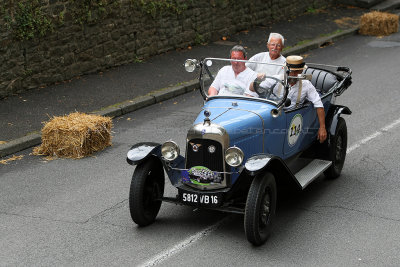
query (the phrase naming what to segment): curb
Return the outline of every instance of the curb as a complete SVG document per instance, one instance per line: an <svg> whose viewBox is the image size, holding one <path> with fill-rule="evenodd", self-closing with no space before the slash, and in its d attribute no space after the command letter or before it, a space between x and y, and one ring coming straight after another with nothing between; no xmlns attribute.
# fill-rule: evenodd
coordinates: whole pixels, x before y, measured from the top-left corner
<svg viewBox="0 0 400 267"><path fill-rule="evenodd" d="M185 82L180 85L161 89L142 96L113 105L109 106L97 111L91 112L93 114L110 117L114 118L151 105L158 103L195 90L200 88L197 79L189 82ZM296 46L281 53L285 56L292 54L300 54L310 50L316 49L335 41L357 33L358 28L353 28L331 35L317 38L305 44ZM41 143L41 134L31 134L0 145L0 158L4 157L37 145Z"/></svg>
<svg viewBox="0 0 400 267"><path fill-rule="evenodd" d="M196 80L192 80L194 81L185 82L180 85L171 87L164 88L156 91L151 92L144 96L140 96L132 100L128 100L121 103L104 108L98 111L90 112L93 114L110 117L114 118L148 106L170 99L197 89L199 88L199 82Z"/></svg>
<svg viewBox="0 0 400 267"><path fill-rule="evenodd" d="M359 28L351 28L353 29L344 30L338 33L333 34L328 36L320 37L317 38L305 44L296 46L288 49L281 53L285 56L285 57L292 54L300 54L306 52L306 51L316 49L322 47L326 44L329 44L335 41L339 40L348 36L357 34Z"/></svg>
<svg viewBox="0 0 400 267"><path fill-rule="evenodd" d="M13 153L20 151L39 144L41 143L41 135L39 134L30 134L23 137L16 139L13 140L4 144L0 145L0 157L4 157L12 154Z"/></svg>

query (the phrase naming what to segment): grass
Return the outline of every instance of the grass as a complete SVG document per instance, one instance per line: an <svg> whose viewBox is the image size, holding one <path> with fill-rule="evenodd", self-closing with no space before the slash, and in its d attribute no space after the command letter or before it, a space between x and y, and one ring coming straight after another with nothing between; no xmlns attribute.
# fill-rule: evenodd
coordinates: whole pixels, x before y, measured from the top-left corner
<svg viewBox="0 0 400 267"><path fill-rule="evenodd" d="M305 40L303 40L298 42L293 46L285 46L283 50L284 51L285 51L294 47L306 44L311 42L313 40L307 39Z"/></svg>
<svg viewBox="0 0 400 267"><path fill-rule="evenodd" d="M313 40L307 39L305 40L304 40L297 42L295 46L305 45L306 44L311 42Z"/></svg>
<svg viewBox="0 0 400 267"><path fill-rule="evenodd" d="M316 13L317 11L318 10L312 7L308 7L310 8L307 8L306 13Z"/></svg>
<svg viewBox="0 0 400 267"><path fill-rule="evenodd" d="M334 32L324 34L320 34L319 37L326 37L332 35L337 34L341 32L343 32L343 30L341 29L340 29L333 31Z"/></svg>
<svg viewBox="0 0 400 267"><path fill-rule="evenodd" d="M293 46L288 46L284 47L283 51L285 51L292 48L296 46L299 46L307 44L311 42L313 40L307 39L305 40L303 40L298 42ZM329 33L323 34L318 35L318 37L325 37L337 34L341 32L343 32L343 30L342 29L338 29L334 31Z"/></svg>

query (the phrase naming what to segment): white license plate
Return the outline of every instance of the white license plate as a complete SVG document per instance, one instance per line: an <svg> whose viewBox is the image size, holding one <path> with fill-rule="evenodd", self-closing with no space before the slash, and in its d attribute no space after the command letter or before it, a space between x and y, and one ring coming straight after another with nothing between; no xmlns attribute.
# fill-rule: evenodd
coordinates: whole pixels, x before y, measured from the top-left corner
<svg viewBox="0 0 400 267"><path fill-rule="evenodd" d="M212 194L202 194L185 192L181 192L180 196L183 203L196 204L194 205L205 206L215 206L219 205L220 201L220 195Z"/></svg>

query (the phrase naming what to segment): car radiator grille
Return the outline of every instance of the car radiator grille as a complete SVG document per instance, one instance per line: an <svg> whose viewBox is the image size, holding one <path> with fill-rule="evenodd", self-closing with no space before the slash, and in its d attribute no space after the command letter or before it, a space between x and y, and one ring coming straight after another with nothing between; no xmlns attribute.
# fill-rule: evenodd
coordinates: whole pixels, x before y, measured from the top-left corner
<svg viewBox="0 0 400 267"><path fill-rule="evenodd" d="M194 166L203 166L208 168L213 171L217 171L222 172L223 168L224 161L222 156L223 152L222 145L218 142L213 140L205 139L192 139L187 143L187 147L186 149L187 153L186 168L188 169ZM210 153L207 148L212 145L215 146L216 149L214 153ZM197 152L194 151L193 146L197 146L198 150Z"/></svg>

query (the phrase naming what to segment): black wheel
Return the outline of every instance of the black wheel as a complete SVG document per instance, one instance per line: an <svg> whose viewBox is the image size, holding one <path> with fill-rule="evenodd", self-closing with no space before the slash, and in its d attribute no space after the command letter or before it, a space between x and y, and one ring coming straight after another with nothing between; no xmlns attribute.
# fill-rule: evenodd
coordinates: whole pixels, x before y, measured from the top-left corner
<svg viewBox="0 0 400 267"><path fill-rule="evenodd" d="M332 179L340 176L345 160L347 149L347 128L345 120L343 118L339 118L335 133L335 134L332 138L331 144L329 150L329 158L332 162L332 165L324 172L325 176Z"/></svg>
<svg viewBox="0 0 400 267"><path fill-rule="evenodd" d="M246 236L249 242L257 246L262 245L266 241L270 234L275 216L277 194L275 178L271 173L267 172L264 176L260 175L255 177L250 187L245 208L244 225Z"/></svg>
<svg viewBox="0 0 400 267"><path fill-rule="evenodd" d="M159 211L162 202L161 199L163 197L165 184L163 167L159 159L154 157L150 157L144 162L138 164L133 174L130 188L129 199L129 205L131 217L134 222L140 226L145 226L153 223Z"/></svg>

